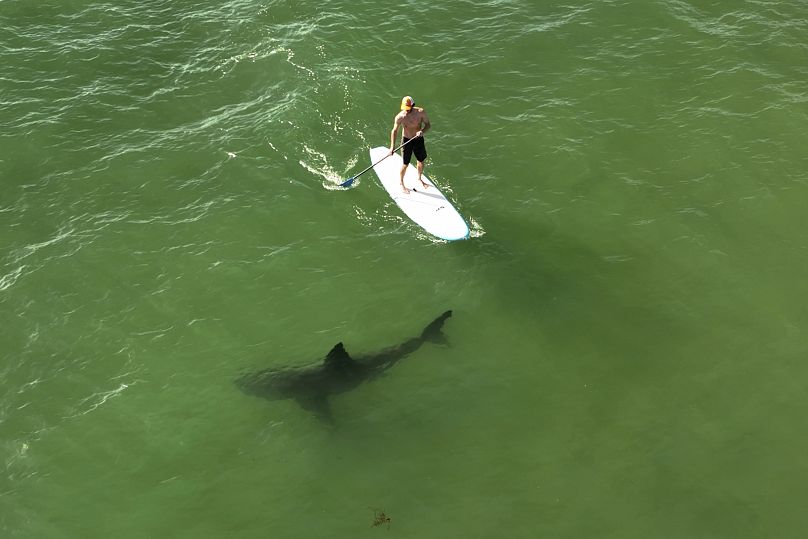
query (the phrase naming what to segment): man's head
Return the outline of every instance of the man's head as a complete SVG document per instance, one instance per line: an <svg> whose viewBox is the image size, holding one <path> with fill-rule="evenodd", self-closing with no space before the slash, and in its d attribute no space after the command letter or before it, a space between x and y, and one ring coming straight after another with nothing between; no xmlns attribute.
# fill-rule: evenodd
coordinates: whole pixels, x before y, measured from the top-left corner
<svg viewBox="0 0 808 539"><path fill-rule="evenodd" d="M401 105L401 110L407 110L407 111L411 110L415 103L412 97L410 96L404 96L406 97L402 98Z"/></svg>

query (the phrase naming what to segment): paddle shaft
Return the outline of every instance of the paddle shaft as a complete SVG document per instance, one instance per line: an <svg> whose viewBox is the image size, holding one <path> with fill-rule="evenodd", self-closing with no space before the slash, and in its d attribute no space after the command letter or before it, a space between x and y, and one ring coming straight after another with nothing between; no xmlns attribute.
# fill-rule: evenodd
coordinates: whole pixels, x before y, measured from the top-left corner
<svg viewBox="0 0 808 539"><path fill-rule="evenodd" d="M394 153L402 148L413 140L418 137L413 137L394 149L392 153L390 153L381 159L371 165L356 175L350 178L341 184L343 186L349 185L351 183L357 178L378 164Z"/></svg>

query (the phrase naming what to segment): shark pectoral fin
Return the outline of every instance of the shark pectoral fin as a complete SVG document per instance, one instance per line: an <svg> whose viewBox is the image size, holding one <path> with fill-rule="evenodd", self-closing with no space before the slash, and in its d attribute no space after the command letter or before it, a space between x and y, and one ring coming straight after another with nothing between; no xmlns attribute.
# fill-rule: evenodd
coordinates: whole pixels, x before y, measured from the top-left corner
<svg viewBox="0 0 808 539"><path fill-rule="evenodd" d="M348 363L352 363L353 360L348 354L345 350L342 341L341 343L336 344L327 355L324 362L328 365L336 365Z"/></svg>
<svg viewBox="0 0 808 539"><path fill-rule="evenodd" d="M332 424L334 423L332 411L327 396L323 395L316 395L314 396L297 398L296 400L302 408L314 414L317 418L319 420L325 423Z"/></svg>

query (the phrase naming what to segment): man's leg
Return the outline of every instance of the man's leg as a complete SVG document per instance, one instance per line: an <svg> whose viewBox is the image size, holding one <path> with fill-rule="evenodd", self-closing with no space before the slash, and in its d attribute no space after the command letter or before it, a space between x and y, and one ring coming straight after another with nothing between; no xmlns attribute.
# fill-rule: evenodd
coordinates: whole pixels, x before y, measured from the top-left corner
<svg viewBox="0 0 808 539"><path fill-rule="evenodd" d="M422 184L424 188L428 188L430 186L422 180L422 176L424 168L424 162L422 161L417 161L418 179Z"/></svg>
<svg viewBox="0 0 808 539"><path fill-rule="evenodd" d="M400 176L401 186L405 194L409 193L410 191L409 189L405 187L404 183L404 179L405 175L408 165L404 164L401 169L400 174Z"/></svg>

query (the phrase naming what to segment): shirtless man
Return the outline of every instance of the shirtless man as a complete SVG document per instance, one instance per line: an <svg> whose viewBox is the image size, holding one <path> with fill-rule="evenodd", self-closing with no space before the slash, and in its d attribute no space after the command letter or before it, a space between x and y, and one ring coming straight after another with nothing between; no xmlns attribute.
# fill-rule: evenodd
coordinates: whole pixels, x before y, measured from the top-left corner
<svg viewBox="0 0 808 539"><path fill-rule="evenodd" d="M405 194L411 192L404 184L404 176L413 153L415 154L417 162L418 179L426 190L429 186L421 179L424 167L424 162L427 156L423 135L431 126L428 116L423 108L415 107L413 97L405 96L401 102L401 111L395 118L390 140L390 156L394 152L396 139L399 129L403 127L403 143L415 138L402 149L403 165L400 172L402 188Z"/></svg>

